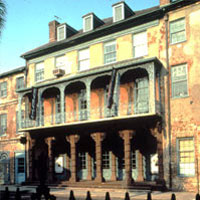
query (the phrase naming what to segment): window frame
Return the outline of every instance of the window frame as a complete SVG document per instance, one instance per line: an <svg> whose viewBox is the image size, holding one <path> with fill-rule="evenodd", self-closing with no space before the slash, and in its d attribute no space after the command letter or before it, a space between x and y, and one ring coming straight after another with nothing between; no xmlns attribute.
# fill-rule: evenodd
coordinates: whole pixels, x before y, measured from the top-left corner
<svg viewBox="0 0 200 200"><path fill-rule="evenodd" d="M132 45L133 51L132 55L133 53L133 58L138 58L143 57L148 55L148 43L147 30L144 30L139 32L133 33L132 38ZM135 45L134 38L136 36L142 34L144 34L145 32L145 40L147 40L143 43ZM145 47L144 51L145 52L141 55L136 56L136 52L135 54L136 50L135 49L139 47L141 47L142 45L144 49Z"/></svg>
<svg viewBox="0 0 200 200"><path fill-rule="evenodd" d="M7 81L4 81L0 83L0 98L8 97L7 96ZM4 87L4 85L5 85L5 86Z"/></svg>
<svg viewBox="0 0 200 200"><path fill-rule="evenodd" d="M66 24L64 24L57 27L57 41L60 41L66 39ZM61 29L64 28L64 34L63 32L64 36L63 38L60 38L60 29Z"/></svg>
<svg viewBox="0 0 200 200"><path fill-rule="evenodd" d="M16 80L16 90L18 90L24 88L24 76L19 76L21 77L17 77ZM22 83L18 80L22 80L23 78L23 82ZM22 85L21 86L21 84L22 84Z"/></svg>
<svg viewBox="0 0 200 200"><path fill-rule="evenodd" d="M196 169L195 168L196 168L195 163L196 165L195 160L195 146L194 137L183 137L181 138L177 138L176 141L176 145L177 149L176 147L177 161L177 175L180 177L194 177L196 173ZM187 141L192 140L193 144L193 151L192 151L194 155L194 162L190 162L186 164L194 164L194 172L193 174L181 174L180 171L180 151L181 153L180 148L180 143L178 142L182 141L186 141L187 139ZM190 152L188 151L181 151L184 152Z"/></svg>
<svg viewBox="0 0 200 200"><path fill-rule="evenodd" d="M0 115L0 128L1 126L0 131L0 137L5 136L7 131L7 113L3 113L1 114ZM2 120L5 120L6 122L6 123L2 125ZM4 117L5 117L5 119L1 119ZM4 127L4 130L1 129L3 129ZM4 126L5 124L5 127Z"/></svg>
<svg viewBox="0 0 200 200"><path fill-rule="evenodd" d="M40 63L36 63L35 66L35 83L36 83L40 82L44 80L44 62L38 62ZM41 70L37 70L37 66L41 65L39 64L43 64L43 70L39 69ZM42 79L37 80L37 77L38 73L40 73L39 77L42 77ZM42 75L40 74L42 73ZM38 71L39 71L39 72L38 72Z"/></svg>
<svg viewBox="0 0 200 200"><path fill-rule="evenodd" d="M114 6L113 7L113 22L117 22L123 20L125 17L124 6L123 2L122 4L118 4ZM119 7L121 7L121 19L116 19L116 9Z"/></svg>
<svg viewBox="0 0 200 200"><path fill-rule="evenodd" d="M180 43L185 42L187 38L186 35L186 28L185 17L180 18L175 20L170 21L169 24L169 28L170 42L171 45ZM184 30L179 31L181 30L175 32L171 32L171 26L173 23L177 23L181 21L184 20ZM172 36L173 34L177 34L177 33L181 32L184 31L184 36L185 36L184 40L181 40L176 42L172 42Z"/></svg>
<svg viewBox="0 0 200 200"><path fill-rule="evenodd" d="M111 64L117 62L117 45L115 40L114 40L104 43L103 48L104 64L104 65ZM106 55L109 55L113 53L115 53L115 60L110 62L106 62L106 57L105 59ZM113 51L105 53L105 47L108 46L112 46L110 45L115 45L115 51Z"/></svg>
<svg viewBox="0 0 200 200"><path fill-rule="evenodd" d="M85 48L78 51L78 71L80 72L85 71L90 69L90 48L88 47L89 48ZM89 54L88 58L85 58L80 60L80 56L81 58L80 53L87 50L88 52L88 56ZM80 63L85 62L83 61L88 61L89 63L86 69L85 67L82 69L80 69Z"/></svg>
<svg viewBox="0 0 200 200"><path fill-rule="evenodd" d="M170 69L171 73L171 98L175 99L188 97L189 96L188 83L188 67L187 63L183 63L185 64L182 64L171 66L171 71ZM186 70L186 76L185 80L179 80L177 81L178 80L174 81L173 78L172 73L172 69L176 67L180 67L178 66L185 66ZM182 81L186 81L187 89L187 93L186 95L182 95L176 96L174 94L174 84L177 83L184 82Z"/></svg>
<svg viewBox="0 0 200 200"><path fill-rule="evenodd" d="M93 30L94 26L93 28L94 23L93 22L94 20L93 15L87 15L89 16L85 16L83 19L83 32L87 32ZM86 29L86 20L89 19L90 17L90 28L88 29Z"/></svg>

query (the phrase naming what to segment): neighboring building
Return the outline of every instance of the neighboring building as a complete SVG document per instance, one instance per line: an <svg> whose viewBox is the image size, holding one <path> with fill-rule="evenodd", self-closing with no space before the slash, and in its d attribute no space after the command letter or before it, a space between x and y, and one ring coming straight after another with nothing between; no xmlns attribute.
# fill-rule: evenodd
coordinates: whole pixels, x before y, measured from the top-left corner
<svg viewBox="0 0 200 200"><path fill-rule="evenodd" d="M18 96L15 91L18 89L24 88L24 75L25 67L20 67L8 72L0 74L0 184L17 183L15 184L21 183L25 181L25 145L21 144L20 139L24 134L18 131L18 116Z"/></svg>
<svg viewBox="0 0 200 200"><path fill-rule="evenodd" d="M43 170L47 171L48 183L61 183L69 185L110 187L112 185L120 187L161 187L165 185L173 189L186 190L197 190L197 183L199 183L199 166L197 162L199 158L199 139L200 129L199 110L200 106L199 95L200 83L199 79L200 45L199 33L200 29L199 19L200 13L200 5L199 0L179 0L175 1L160 0L160 6L138 11L132 11L125 2L120 2L113 5L113 17L103 20L99 19L93 12L83 16L83 30L77 31L65 23L61 24L56 21L49 22L49 43L21 55L27 61L27 87L19 90L19 109L20 131L27 132L28 161L27 166L27 181L33 182L38 181L40 176L45 174Z"/></svg>

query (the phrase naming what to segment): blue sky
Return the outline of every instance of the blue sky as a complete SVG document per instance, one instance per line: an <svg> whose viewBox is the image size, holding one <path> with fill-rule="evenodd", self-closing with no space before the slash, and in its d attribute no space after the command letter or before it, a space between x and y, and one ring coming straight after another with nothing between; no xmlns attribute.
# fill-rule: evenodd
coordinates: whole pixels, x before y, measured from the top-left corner
<svg viewBox="0 0 200 200"><path fill-rule="evenodd" d="M112 5L121 0L5 0L7 8L7 13L5 27L3 31L2 36L0 39L0 73L20 67L25 65L25 60L19 57L24 53L32 49L44 44L48 42L49 36L48 23L51 21L56 19L55 16L57 16L61 19L57 20L61 23L65 22L71 26L78 30L82 28L82 16L90 12L94 12L101 19L113 16L112 15ZM155 6L159 4L159 0L124 0L133 10L139 10Z"/></svg>

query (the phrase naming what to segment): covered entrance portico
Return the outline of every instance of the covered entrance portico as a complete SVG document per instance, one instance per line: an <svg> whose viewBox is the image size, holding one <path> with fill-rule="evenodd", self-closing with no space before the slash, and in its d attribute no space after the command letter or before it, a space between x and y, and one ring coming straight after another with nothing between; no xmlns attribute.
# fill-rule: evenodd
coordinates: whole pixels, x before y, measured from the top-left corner
<svg viewBox="0 0 200 200"><path fill-rule="evenodd" d="M29 172L28 176L30 181L37 181L37 174L36 165L37 161L36 157L41 157L39 152L43 152L43 156L48 155L45 159L47 163L48 173L47 180L49 184L59 184L72 185L81 183L86 184L92 184L104 185L109 184L109 186L114 185L119 183L121 187L129 187L142 183L146 184L152 181L159 182L163 181L162 149L158 147L161 143L161 134L158 130L157 125L160 119L155 116L150 117L142 117L138 119L130 118L130 119L106 122L106 121L94 124L84 123L78 126L64 127L56 127L53 132L52 129L47 129L33 130L30 132L29 143L30 147L29 154ZM152 166L151 159L152 155L156 155L160 160L156 161L157 173L152 173ZM43 139L40 138L42 134Z"/></svg>

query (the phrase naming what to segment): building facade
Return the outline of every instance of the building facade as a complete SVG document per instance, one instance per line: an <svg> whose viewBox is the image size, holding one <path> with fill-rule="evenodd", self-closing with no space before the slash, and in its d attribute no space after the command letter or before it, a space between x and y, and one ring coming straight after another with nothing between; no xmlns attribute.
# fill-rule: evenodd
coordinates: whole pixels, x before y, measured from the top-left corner
<svg viewBox="0 0 200 200"><path fill-rule="evenodd" d="M180 190L197 190L199 183L199 169L198 160L199 156L198 137L200 126L198 118L198 109L200 105L198 99L199 79L198 81L199 43L198 35L200 27L198 20L200 13L200 4L198 0L189 1L183 0L174 1L160 0L160 5L155 7L139 11L134 11L124 2L120 2L113 5L113 17L103 20L99 19L93 12L83 16L83 29L79 32L67 24L55 21L49 22L49 43L21 55L27 61L26 87L17 91L19 96L18 102L20 108L18 112L19 124L19 131L26 132L27 164L27 181L36 182L42 177L50 183L73 185L117 185L121 187L147 186L152 187L167 187Z"/></svg>
<svg viewBox="0 0 200 200"><path fill-rule="evenodd" d="M21 183L25 181L25 157L26 159L25 152L25 146L20 141L20 139L24 134L18 131L19 126L18 125L18 95L16 92L16 90L24 87L24 75L25 67L21 67L5 73L0 74L0 184L10 184L17 183L15 184Z"/></svg>

